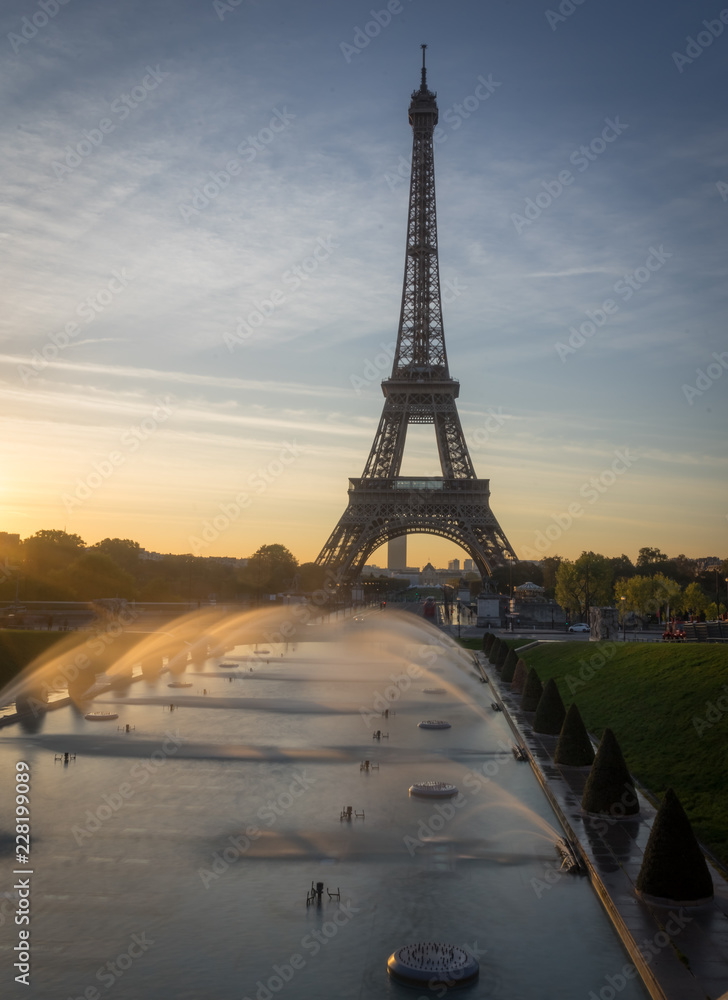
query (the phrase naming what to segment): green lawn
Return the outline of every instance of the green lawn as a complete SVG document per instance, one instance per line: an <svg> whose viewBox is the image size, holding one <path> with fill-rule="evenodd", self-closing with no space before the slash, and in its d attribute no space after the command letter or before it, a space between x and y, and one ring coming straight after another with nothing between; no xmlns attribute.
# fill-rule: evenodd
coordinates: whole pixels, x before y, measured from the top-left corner
<svg viewBox="0 0 728 1000"><path fill-rule="evenodd" d="M101 673L115 659L138 643L144 637L138 633L125 633L117 635L104 631L103 626L97 633L82 631L68 631L0 630L0 688L4 687L28 665L52 647L58 646L54 653L63 653L70 665L77 653L86 655L90 661L90 669Z"/></svg>
<svg viewBox="0 0 728 1000"><path fill-rule="evenodd" d="M599 737L607 726L613 729L632 773L644 786L660 798L668 786L673 786L703 843L728 865L728 648L717 644L679 645L636 643L584 643L554 642L525 651L523 659L537 670L542 682L553 676L566 706L576 701L589 732Z"/></svg>
<svg viewBox="0 0 728 1000"><path fill-rule="evenodd" d="M4 687L29 663L38 656L43 653L62 638L67 637L70 633L62 633L55 631L34 631L30 630L2 629L0 633L0 688Z"/></svg>

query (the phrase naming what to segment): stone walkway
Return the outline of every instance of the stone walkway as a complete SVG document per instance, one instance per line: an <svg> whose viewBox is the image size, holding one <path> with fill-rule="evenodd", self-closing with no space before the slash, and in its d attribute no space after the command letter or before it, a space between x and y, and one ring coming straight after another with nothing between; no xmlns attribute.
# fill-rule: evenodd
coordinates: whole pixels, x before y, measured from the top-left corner
<svg viewBox="0 0 728 1000"><path fill-rule="evenodd" d="M632 959L610 975L588 1000L612 1000L638 970L652 997L664 1000L728 1000L728 883L710 864L715 890L714 902L698 907L665 907L648 904L636 895L635 886L656 808L640 793L640 814L629 819L591 818L583 814L580 803L589 768L560 767L552 762L557 738L532 732L533 714L520 710L520 695L514 695L482 653L478 655L481 668L519 743L528 749L535 773L563 826L588 869L591 881Z"/></svg>

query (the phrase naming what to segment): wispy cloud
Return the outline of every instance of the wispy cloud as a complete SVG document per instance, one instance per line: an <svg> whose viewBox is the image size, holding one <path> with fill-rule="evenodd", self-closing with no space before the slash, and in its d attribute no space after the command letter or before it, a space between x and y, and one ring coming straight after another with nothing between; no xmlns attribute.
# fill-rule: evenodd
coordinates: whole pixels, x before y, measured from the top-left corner
<svg viewBox="0 0 728 1000"><path fill-rule="evenodd" d="M349 398L351 391L332 387L308 385L298 383L243 379L229 376L207 375L176 371L168 371L111 364L107 365L61 360L46 362L46 367L55 370L80 373L90 375L106 375L122 379L130 379L162 382L169 385L180 384L240 390L251 390L274 394L313 396L319 398ZM21 356L1 354L0 364L10 365L16 368L21 365L28 366L30 358Z"/></svg>

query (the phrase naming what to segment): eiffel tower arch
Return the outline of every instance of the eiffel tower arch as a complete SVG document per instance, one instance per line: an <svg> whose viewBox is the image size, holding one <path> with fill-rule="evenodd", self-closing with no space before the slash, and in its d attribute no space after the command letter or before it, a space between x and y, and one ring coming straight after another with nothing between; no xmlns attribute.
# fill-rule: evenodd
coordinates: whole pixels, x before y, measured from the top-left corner
<svg viewBox="0 0 728 1000"><path fill-rule="evenodd" d="M499 564L517 557L491 510L489 480L477 478L464 437L455 402L459 393L459 382L450 376L445 346L440 289L435 196L433 133L439 117L435 94L427 88L424 44L420 88L412 94L409 113L413 142L404 280L397 342L391 376L381 383L385 401L377 432L361 478L349 479L349 504L315 561L343 581L355 581L372 552L385 542L405 534L426 533L446 538L466 550L485 580ZM423 477L400 476L408 424L433 424L442 475Z"/></svg>

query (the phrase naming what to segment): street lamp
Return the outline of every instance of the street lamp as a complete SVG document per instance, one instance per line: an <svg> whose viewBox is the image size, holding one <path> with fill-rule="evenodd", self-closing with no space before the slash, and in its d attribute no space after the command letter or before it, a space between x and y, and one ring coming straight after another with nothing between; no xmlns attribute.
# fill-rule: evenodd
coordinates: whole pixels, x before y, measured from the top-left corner
<svg viewBox="0 0 728 1000"><path fill-rule="evenodd" d="M626 642L626 597L622 596L619 601L623 602L621 606L623 625L623 642Z"/></svg>

